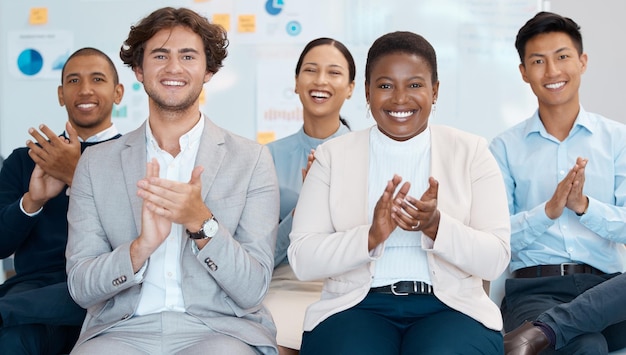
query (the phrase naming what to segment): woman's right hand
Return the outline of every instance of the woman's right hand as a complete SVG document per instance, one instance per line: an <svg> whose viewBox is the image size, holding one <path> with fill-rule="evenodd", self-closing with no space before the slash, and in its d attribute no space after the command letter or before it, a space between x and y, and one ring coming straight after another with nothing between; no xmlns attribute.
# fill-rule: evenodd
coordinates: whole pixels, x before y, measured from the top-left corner
<svg viewBox="0 0 626 355"><path fill-rule="evenodd" d="M315 159L314 152L315 154L315 149L311 149L311 150L308 156L308 159L306 167L302 169L302 180L304 181L305 178L313 163Z"/></svg>
<svg viewBox="0 0 626 355"><path fill-rule="evenodd" d="M385 241L397 226L397 222L393 219L396 212L392 211L394 204L394 200L399 199L403 200L408 194L410 187L410 182L405 182L394 196L395 191L402 181L401 177L395 174L392 179L388 183L382 195L378 201L374 209L372 224L369 231L368 246L368 250L372 250Z"/></svg>

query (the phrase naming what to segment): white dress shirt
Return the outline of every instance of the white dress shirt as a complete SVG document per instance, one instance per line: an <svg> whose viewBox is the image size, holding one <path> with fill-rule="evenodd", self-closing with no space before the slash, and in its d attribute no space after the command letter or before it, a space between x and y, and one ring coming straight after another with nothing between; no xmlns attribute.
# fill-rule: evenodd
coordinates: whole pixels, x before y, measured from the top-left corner
<svg viewBox="0 0 626 355"><path fill-rule="evenodd" d="M184 238L188 238L181 224L172 223L172 227L169 236L150 257L148 261L136 275L143 276L143 281L141 297L135 315L143 315L168 311L185 312L185 305L182 295L180 266L181 248ZM159 174L160 178L182 182L189 182L194 167L205 120L204 115L201 115L200 120L191 130L179 138L180 152L176 157L172 157L169 153L161 149L157 143L151 131L149 123L146 125L147 153L148 162L156 158L160 167Z"/></svg>

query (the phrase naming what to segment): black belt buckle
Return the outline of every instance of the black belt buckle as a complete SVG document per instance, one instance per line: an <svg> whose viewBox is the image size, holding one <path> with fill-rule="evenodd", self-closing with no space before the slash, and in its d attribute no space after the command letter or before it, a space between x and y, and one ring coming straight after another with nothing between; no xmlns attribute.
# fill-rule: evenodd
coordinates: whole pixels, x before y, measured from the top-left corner
<svg viewBox="0 0 626 355"><path fill-rule="evenodd" d="M560 266L560 276L564 276L569 275L567 266L571 266L575 268L578 264L579 265L581 264L569 262L571 263L561 263Z"/></svg>

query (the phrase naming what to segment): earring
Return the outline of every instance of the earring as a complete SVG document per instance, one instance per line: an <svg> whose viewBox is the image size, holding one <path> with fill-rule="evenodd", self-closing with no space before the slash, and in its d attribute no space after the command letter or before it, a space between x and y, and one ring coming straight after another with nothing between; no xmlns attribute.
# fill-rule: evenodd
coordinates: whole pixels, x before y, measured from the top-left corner
<svg viewBox="0 0 626 355"><path fill-rule="evenodd" d="M433 114L436 112L436 100L434 100L432 106L431 110Z"/></svg>
<svg viewBox="0 0 626 355"><path fill-rule="evenodd" d="M366 119L370 119L371 117L371 111L369 102L367 102L366 105Z"/></svg>

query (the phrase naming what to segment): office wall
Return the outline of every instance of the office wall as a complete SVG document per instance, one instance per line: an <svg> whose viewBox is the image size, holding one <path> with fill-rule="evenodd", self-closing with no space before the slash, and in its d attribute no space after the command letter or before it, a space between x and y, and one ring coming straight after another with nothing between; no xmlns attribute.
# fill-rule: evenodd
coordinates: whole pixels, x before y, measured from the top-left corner
<svg viewBox="0 0 626 355"><path fill-rule="evenodd" d="M116 110L114 121L123 132L133 129L147 117L147 97L130 70L122 65L117 54L130 26L148 13L161 6L187 6L212 19L228 22L231 44L224 68L206 85L201 107L217 124L252 139L273 139L292 132L298 127L299 102L293 92L293 70L300 50L311 39L321 36L336 37L349 47L357 62L357 84L353 98L346 103L342 113L356 130L372 125L374 120L367 118L363 84L363 71L367 50L372 41L388 31L409 30L422 34L431 41L438 54L441 89L433 122L448 124L489 138L532 114L536 105L534 97L519 75L517 55L513 45L515 33L522 24L543 6L571 15L582 25L587 50L590 57L589 69L583 80L582 99L586 108L626 122L618 105L625 95L621 83L626 73L619 60L622 49L615 32L608 29L626 6L621 0L506 0L316 0L173 0L23 0L0 2L0 154L5 156L28 139L27 128L44 122L60 133L66 118L65 110L57 105L56 88L60 81L60 72L52 70L29 76L16 70L16 55L31 45L41 45L55 59L83 46L93 46L109 53L117 64L126 88L125 98ZM32 17L31 10L40 8L48 10L45 19L36 11ZM278 8L277 15L269 13Z"/></svg>
<svg viewBox="0 0 626 355"><path fill-rule="evenodd" d="M626 111L623 106L626 99L626 72L624 38L626 31L623 27L626 10L626 1L620 0L551 0L549 4L550 10L561 14L570 17L580 25L583 37L584 51L588 53L588 69L583 76L580 94L582 103L586 110L599 113L614 120L626 123Z"/></svg>

